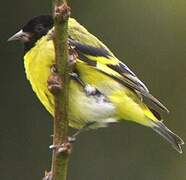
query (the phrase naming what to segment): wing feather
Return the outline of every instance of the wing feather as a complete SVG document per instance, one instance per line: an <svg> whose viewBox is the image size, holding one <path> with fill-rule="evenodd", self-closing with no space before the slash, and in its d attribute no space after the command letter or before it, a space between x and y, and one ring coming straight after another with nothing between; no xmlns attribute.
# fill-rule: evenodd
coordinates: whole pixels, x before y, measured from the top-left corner
<svg viewBox="0 0 186 180"><path fill-rule="evenodd" d="M157 99L153 96L151 95L149 91L145 85L125 64L120 61L112 54L107 50L103 48L98 48L88 45L82 44L79 42L69 39L68 44L73 47L76 51L78 53L79 59L91 66L94 66L98 70L104 73L122 84L127 87L146 98L156 105L161 109L164 111L169 112L169 110Z"/></svg>

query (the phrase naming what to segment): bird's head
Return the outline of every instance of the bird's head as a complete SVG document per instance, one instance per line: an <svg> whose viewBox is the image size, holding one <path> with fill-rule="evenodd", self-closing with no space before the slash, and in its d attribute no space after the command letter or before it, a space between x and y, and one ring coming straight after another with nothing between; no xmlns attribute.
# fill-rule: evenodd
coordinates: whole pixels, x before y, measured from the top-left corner
<svg viewBox="0 0 186 180"><path fill-rule="evenodd" d="M20 41L24 43L24 47L25 51L27 51L32 48L37 41L38 40L43 36L47 34L47 33L53 26L53 20L52 16L48 15L43 15L35 17L32 19L27 23L25 24L21 30L8 39L8 41L16 41L16 40Z"/></svg>

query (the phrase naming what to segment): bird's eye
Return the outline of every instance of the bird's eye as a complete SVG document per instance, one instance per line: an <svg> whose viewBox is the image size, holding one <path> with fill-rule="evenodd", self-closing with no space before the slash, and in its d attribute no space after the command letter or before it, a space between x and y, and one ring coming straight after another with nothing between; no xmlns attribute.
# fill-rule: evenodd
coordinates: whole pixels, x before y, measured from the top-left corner
<svg viewBox="0 0 186 180"><path fill-rule="evenodd" d="M44 29L45 28L41 25L38 25L35 29L36 32L42 32Z"/></svg>

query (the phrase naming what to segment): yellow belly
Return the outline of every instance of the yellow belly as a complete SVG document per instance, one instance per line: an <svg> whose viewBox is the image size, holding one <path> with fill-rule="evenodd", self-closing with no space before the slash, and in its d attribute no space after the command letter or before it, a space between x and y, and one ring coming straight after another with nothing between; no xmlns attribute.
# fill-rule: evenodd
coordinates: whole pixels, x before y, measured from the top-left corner
<svg viewBox="0 0 186 180"><path fill-rule="evenodd" d="M71 79L69 93L70 97L69 108L69 118L70 126L76 128L80 128L88 122L97 121L95 122L100 122L100 126L104 126L104 122L111 122L116 121L120 119L124 119L134 121L141 124L148 126L147 115L152 119L156 120L156 119L139 98L135 93L126 87L122 85L108 76L98 71L93 67L89 66L85 64L80 61L77 61L76 66L83 82L91 85L96 88L106 96L109 100L108 102L104 102L92 96L87 96L82 87L75 81ZM51 67L54 63L54 50L52 41L47 40L44 36L37 44L37 45L28 52L24 57L25 70L27 77L31 84L34 91L37 95L40 100L47 110L53 115L54 113L54 99L52 94L48 91L47 86L47 80L51 73Z"/></svg>
<svg viewBox="0 0 186 180"><path fill-rule="evenodd" d="M100 126L104 126L106 122L111 122L116 121L116 117L115 108L112 103L108 102L104 102L100 100L93 96L87 96L85 93L83 88L75 81L71 79L69 93L70 97L69 108L70 112L69 113L69 119L70 126L76 128L80 128L89 122L93 122L95 121L100 122ZM40 49L43 48L42 40L35 49L34 48L29 52L25 55L24 60L25 69L27 77L31 84L34 91L42 103L49 112L53 115L54 113L54 98L52 94L48 91L47 84L47 80L51 73L51 68L54 63L54 58L53 47L50 40L48 43L45 43L45 48L47 48L47 52ZM77 67L81 65L83 63L77 63Z"/></svg>

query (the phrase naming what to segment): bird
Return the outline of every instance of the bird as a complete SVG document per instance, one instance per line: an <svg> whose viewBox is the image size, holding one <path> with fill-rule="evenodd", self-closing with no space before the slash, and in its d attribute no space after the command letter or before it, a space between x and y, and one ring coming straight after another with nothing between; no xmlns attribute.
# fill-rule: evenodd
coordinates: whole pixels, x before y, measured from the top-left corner
<svg viewBox="0 0 186 180"><path fill-rule="evenodd" d="M69 51L71 50L75 56L75 61L72 73L70 74L69 95L69 126L73 128L81 130L85 127L88 129L96 129L107 126L112 123L121 122L125 120L136 123L151 128L171 144L174 149L181 153L184 142L180 137L167 128L162 119L159 111L169 112L169 110L156 98L151 94L147 87L129 68L124 62L119 60L104 43L91 33L73 18L70 17L68 21L68 38L67 42ZM54 116L54 110L55 106L54 99L54 95L49 91L48 84L49 77L57 71L55 64L55 53L53 41L54 33L54 23L52 15L40 15L35 17L34 17L25 24L22 29L8 39L8 41L22 41L24 48L24 64L26 76L30 83L33 90L41 102L51 115Z"/></svg>

